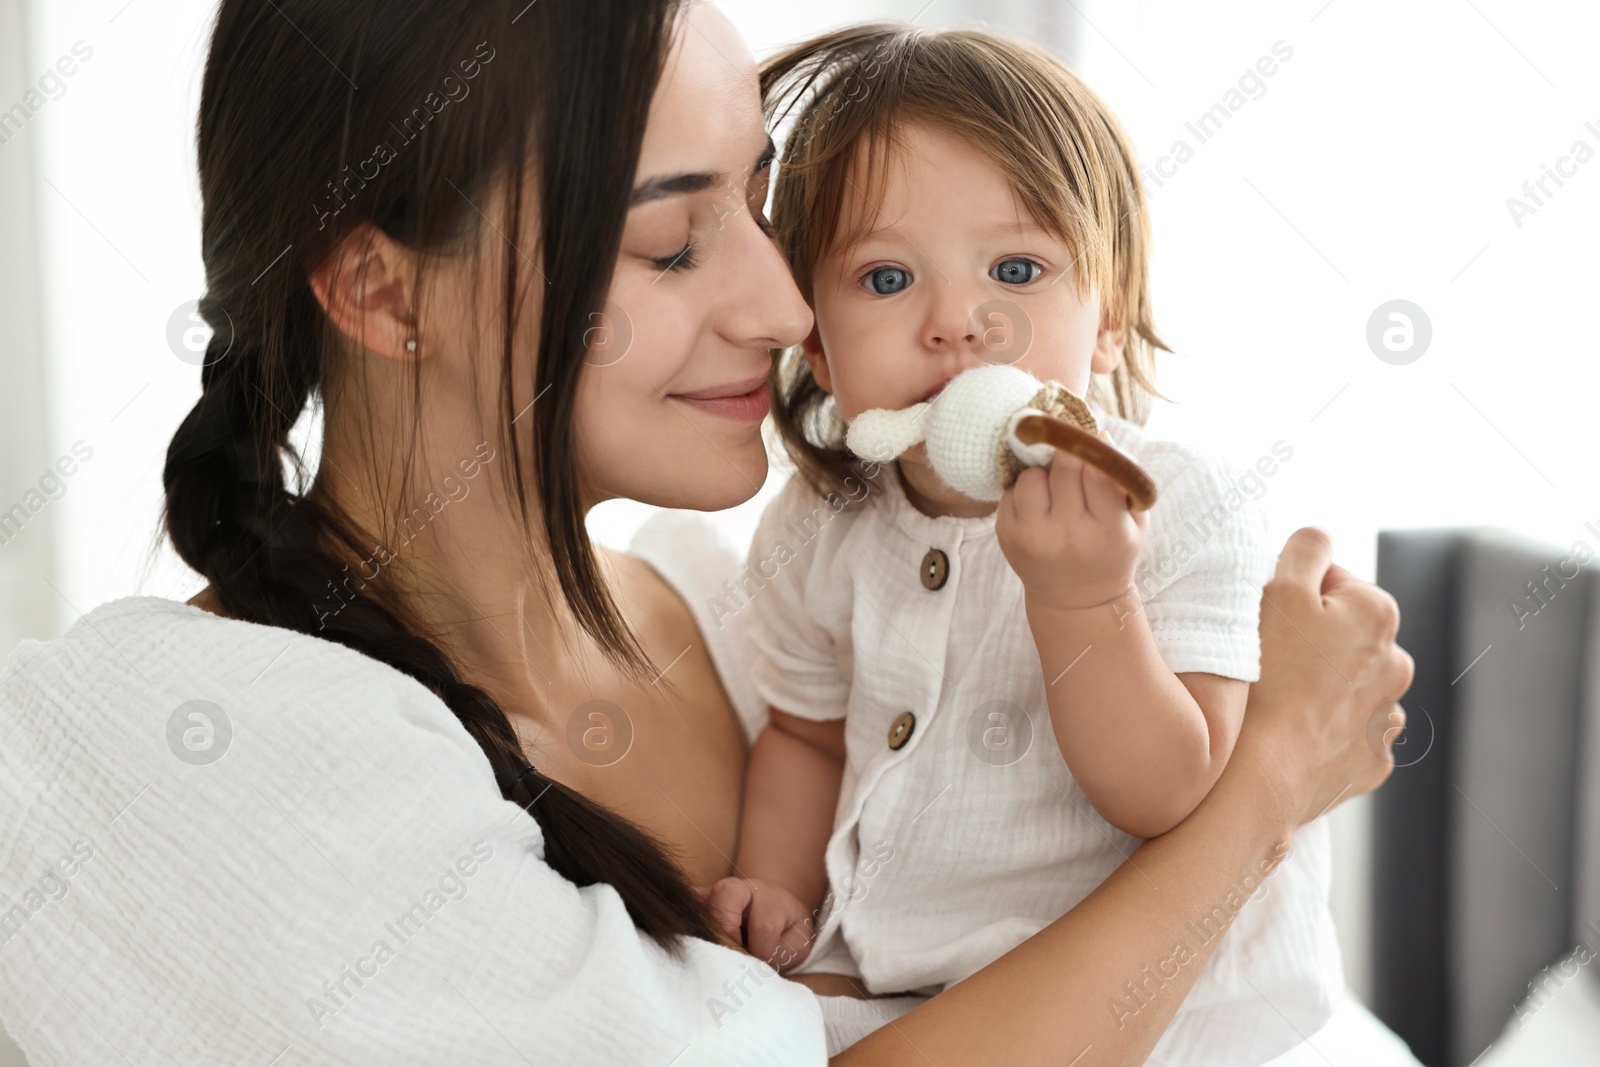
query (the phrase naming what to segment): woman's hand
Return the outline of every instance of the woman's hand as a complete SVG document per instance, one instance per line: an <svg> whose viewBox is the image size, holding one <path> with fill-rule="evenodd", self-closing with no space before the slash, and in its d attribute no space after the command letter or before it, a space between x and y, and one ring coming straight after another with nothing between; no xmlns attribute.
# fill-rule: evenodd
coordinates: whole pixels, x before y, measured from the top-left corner
<svg viewBox="0 0 1600 1067"><path fill-rule="evenodd" d="M1260 680L1251 687L1244 723L1233 761L1259 773L1288 800L1300 823L1314 819L1341 801L1377 788L1393 770L1391 746L1406 718L1396 701L1409 688L1413 674L1413 659L1395 644L1400 614L1392 595L1331 563L1332 544L1325 532L1305 527L1291 535L1264 590L1261 611L1262 666Z"/></svg>

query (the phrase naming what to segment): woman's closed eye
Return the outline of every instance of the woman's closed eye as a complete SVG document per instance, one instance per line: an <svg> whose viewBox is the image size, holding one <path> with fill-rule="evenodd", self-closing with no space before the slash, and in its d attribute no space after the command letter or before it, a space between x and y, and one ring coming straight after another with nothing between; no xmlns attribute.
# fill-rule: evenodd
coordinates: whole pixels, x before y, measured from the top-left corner
<svg viewBox="0 0 1600 1067"><path fill-rule="evenodd" d="M663 257L652 258L650 262L660 272L689 270L698 265L695 243L690 239L679 251Z"/></svg>
<svg viewBox="0 0 1600 1067"><path fill-rule="evenodd" d="M1044 267L1035 261L1024 257L1010 257L999 262L990 272L990 277L1005 284L1017 286L1028 284L1044 273Z"/></svg>

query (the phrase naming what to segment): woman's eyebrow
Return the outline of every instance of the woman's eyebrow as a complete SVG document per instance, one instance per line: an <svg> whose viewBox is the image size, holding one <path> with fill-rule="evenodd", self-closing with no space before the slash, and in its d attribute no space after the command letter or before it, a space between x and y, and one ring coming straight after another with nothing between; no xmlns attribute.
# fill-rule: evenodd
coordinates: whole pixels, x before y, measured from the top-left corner
<svg viewBox="0 0 1600 1067"><path fill-rule="evenodd" d="M642 183L633 190L630 199L630 207L669 196L703 191L720 181L721 175L704 172L689 172L652 178Z"/></svg>
<svg viewBox="0 0 1600 1067"><path fill-rule="evenodd" d="M630 197L630 207L669 196L699 192L711 187L723 180L724 175L705 172L686 172L670 175L658 176L647 180L635 188ZM765 147L753 167L753 172L761 172L776 156L775 144L769 136Z"/></svg>

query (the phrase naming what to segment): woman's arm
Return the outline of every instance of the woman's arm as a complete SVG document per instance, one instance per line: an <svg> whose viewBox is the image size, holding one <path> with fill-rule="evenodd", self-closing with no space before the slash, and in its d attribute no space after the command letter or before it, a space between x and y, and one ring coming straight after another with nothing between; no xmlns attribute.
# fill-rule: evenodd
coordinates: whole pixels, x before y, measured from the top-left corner
<svg viewBox="0 0 1600 1067"><path fill-rule="evenodd" d="M1394 644L1399 612L1391 596L1330 564L1331 546L1324 532L1307 529L1292 535L1262 596L1262 679L1253 686L1240 739L1216 786L1182 824L1146 844L1073 910L989 966L853 1046L831 1062L838 1065L926 1064L931 1049L942 1062L1132 1067L1145 1061L1220 938L1200 934L1232 921L1227 898L1261 878L1283 856L1291 831L1342 799L1375 789L1393 768L1386 735L1368 730L1376 716L1388 731L1395 721L1382 715L1410 685L1412 660Z"/></svg>

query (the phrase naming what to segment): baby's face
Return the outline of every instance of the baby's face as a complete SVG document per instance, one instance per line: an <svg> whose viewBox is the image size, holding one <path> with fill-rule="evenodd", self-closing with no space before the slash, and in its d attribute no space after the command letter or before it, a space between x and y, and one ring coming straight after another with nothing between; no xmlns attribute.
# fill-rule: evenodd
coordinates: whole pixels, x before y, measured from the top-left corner
<svg viewBox="0 0 1600 1067"><path fill-rule="evenodd" d="M1104 372L1114 368L1122 346L1122 330L1102 329L1102 309L1097 293L1079 294L1072 252L1063 241L1041 229L1018 200L1002 172L958 138L925 125L903 127L904 148L893 154L880 204L867 204L860 194L848 208L840 232L852 233L865 212L867 238L852 247L832 249L819 260L813 279L817 334L806 352L820 384L832 393L846 421L873 407L896 409L934 397L954 375L984 363L1011 363L1043 380L1055 380L1083 396L1092 370Z"/></svg>

